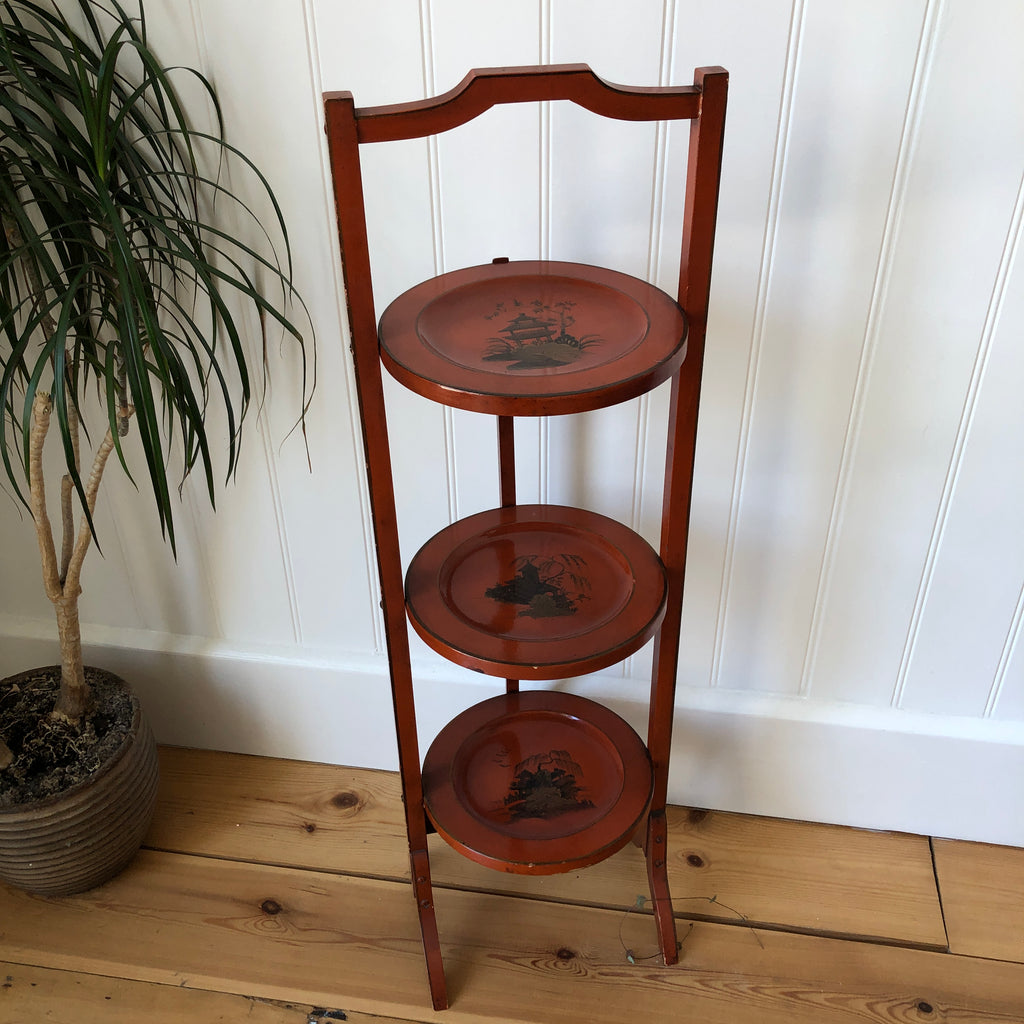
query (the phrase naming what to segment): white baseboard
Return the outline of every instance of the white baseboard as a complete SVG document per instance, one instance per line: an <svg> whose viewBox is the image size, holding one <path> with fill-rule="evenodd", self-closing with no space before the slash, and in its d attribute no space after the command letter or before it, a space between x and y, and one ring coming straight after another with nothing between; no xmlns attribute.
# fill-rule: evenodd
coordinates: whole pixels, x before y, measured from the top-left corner
<svg viewBox="0 0 1024 1024"><path fill-rule="evenodd" d="M1024 723L923 715L736 692L681 687L678 698L669 797L676 804L1024 846ZM376 656L230 648L222 644L137 631L85 629L86 660L121 674L137 689L162 743L395 770L397 759L386 659ZM420 736L424 747L452 714L500 690L493 679L424 664L416 674ZM57 659L47 622L0 616L0 677ZM559 684L609 704L643 735L646 727L646 691L641 683L593 676L583 682Z"/></svg>

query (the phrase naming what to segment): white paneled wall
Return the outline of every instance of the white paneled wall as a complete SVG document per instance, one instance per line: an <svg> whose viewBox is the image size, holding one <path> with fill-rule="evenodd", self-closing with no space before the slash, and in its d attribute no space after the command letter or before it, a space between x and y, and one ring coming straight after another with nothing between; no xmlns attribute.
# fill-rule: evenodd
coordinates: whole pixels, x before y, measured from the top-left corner
<svg viewBox="0 0 1024 1024"><path fill-rule="evenodd" d="M98 522L105 555L88 566L84 607L89 656L134 678L165 741L394 768L389 695L319 98L323 90L350 89L361 106L413 99L452 88L470 67L584 61L609 80L640 85L689 83L695 64L724 64L732 78L700 434L671 796L676 802L1024 844L1024 259L1024 8L1015 0L769 0L633 0L514 0L484 4L463 0L248 0L149 0L150 30L171 61L203 66L218 87L232 141L255 158L272 182L289 221L296 276L318 334L318 387L308 426L311 475L300 438L285 439L297 413L298 367L286 351L272 362L272 387L239 476L210 513L200 488L184 489L177 565L163 546L145 494L111 474ZM500 108L438 139L366 148L365 173L378 309L423 277L501 256L598 262L674 289L687 127L604 123L569 105ZM570 501L614 516L657 537L667 396L665 390L582 418L517 423L521 500ZM404 557L439 528L496 502L495 434L486 417L437 408L391 384L388 388ZM53 657L47 604L39 588L31 532L11 501L0 500L0 673ZM487 680L452 668L414 643L424 740L459 708L495 691ZM565 683L604 698L641 728L649 650L599 678Z"/></svg>

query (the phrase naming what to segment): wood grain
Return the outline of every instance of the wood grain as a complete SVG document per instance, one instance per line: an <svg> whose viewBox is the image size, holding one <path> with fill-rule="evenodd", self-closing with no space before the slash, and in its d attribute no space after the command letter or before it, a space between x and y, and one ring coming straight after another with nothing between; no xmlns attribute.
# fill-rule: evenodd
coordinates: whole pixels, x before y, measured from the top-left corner
<svg viewBox="0 0 1024 1024"><path fill-rule="evenodd" d="M250 1024L309 1024L313 1007L281 1002L258 1000L246 997L51 969L0 961L0 1018L7 1024L37 1024L39 1020L68 1021L102 1021L106 1024L179 1024L183 1021L195 1021L204 1024L230 1024L243 1019Z"/></svg>
<svg viewBox="0 0 1024 1024"><path fill-rule="evenodd" d="M678 913L734 923L742 915L762 925L826 934L865 937L929 948L946 948L927 838L669 807L669 878ZM393 879L409 879L398 778L391 773L165 747L161 752L162 785L157 815L146 845L156 849ZM527 879L471 864L435 836L430 837L434 886L519 894L545 900L625 909L648 895L645 861L632 845L609 860L576 873Z"/></svg>
<svg viewBox="0 0 1024 1024"><path fill-rule="evenodd" d="M697 1020L711 1024L846 1024L850 1021L1019 1021L1024 1013L1024 965L817 937L696 923L684 940L681 964L669 969L641 959L657 948L652 920L602 909L504 899L486 894L438 890L438 916L454 1007L444 1018L453 1022L600 1022ZM146 851L123 876L94 892L58 901L0 888L0 957L10 961L158 983L421 1020L430 1013L414 907L406 884Z"/></svg>
<svg viewBox="0 0 1024 1024"><path fill-rule="evenodd" d="M242 860L332 870L389 878L410 877L398 775L394 773L163 746L160 750L161 784L156 816L146 842L152 848Z"/></svg>
<svg viewBox="0 0 1024 1024"><path fill-rule="evenodd" d="M944 949L946 940L926 837L674 807L669 809L671 876L674 898L718 895L718 901L741 910L751 921L822 933L843 934ZM698 900L678 903L687 913L707 914Z"/></svg>
<svg viewBox="0 0 1024 1024"><path fill-rule="evenodd" d="M1024 849L948 840L933 840L935 869L939 885L951 950L959 954L1024 962Z"/></svg>
<svg viewBox="0 0 1024 1024"><path fill-rule="evenodd" d="M233 1024L244 1019L249 1024L331 1024L336 1020L346 1020L353 1024L402 1024L392 1018L341 1011L336 1008L270 1000L64 971L0 961L0 1019L7 1024L37 1024L41 1020L87 1024L92 1021L108 1024L181 1024L186 1021L198 1024Z"/></svg>

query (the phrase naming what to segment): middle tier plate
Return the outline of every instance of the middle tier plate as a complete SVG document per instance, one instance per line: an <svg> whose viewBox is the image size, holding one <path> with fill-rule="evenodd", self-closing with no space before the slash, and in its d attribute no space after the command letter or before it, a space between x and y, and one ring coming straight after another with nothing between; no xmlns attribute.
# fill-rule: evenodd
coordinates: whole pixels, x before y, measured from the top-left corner
<svg viewBox="0 0 1024 1024"><path fill-rule="evenodd" d="M406 576L406 600L410 620L419 635L431 648L457 664L500 677L533 680L561 678L595 672L634 653L655 634L665 612L666 583L663 565L651 545L621 523L596 513L565 506L525 505L486 511L454 523L427 542L414 557Z"/></svg>

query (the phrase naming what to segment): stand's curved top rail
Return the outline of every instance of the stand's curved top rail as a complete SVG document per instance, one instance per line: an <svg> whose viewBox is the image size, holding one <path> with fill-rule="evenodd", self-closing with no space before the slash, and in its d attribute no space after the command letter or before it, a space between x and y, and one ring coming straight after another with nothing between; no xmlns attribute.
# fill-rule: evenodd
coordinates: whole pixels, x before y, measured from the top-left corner
<svg viewBox="0 0 1024 1024"><path fill-rule="evenodd" d="M366 143L417 138L441 133L467 123L496 104L553 100L570 100L598 115L622 120L641 121L692 119L700 114L701 89L697 86L653 87L632 87L608 83L596 75L588 65L582 63L536 67L517 67L474 69L454 89L435 97L407 103L358 108L355 112L359 143ZM326 94L326 100L352 98L349 92ZM722 70L709 67L705 72Z"/></svg>

